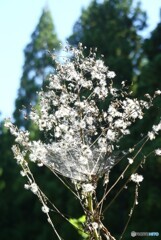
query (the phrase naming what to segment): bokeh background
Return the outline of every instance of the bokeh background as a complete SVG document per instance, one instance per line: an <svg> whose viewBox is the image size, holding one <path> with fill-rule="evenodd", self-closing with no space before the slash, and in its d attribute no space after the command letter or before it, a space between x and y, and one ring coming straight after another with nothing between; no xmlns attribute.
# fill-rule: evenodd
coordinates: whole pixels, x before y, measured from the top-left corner
<svg viewBox="0 0 161 240"><path fill-rule="evenodd" d="M36 93L42 86L49 73L54 71L54 65L47 50L61 52L60 41L64 44L66 40L72 45L76 45L81 42L88 47L98 47L98 54L104 54L106 64L117 73L116 81L119 85L122 80L126 80L128 85L133 82L134 95L139 97L146 93L152 93L157 89L161 89L161 2L157 0L143 0L139 1L133 0L106 0L102 1L82 0L73 1L69 0L52 1L36 0L32 1L8 0L0 0L0 27L1 31L0 44L0 113L0 229L0 239L5 240L24 240L31 239L37 240L56 239L43 213L36 197L24 189L25 180L19 174L20 170L14 161L11 149L14 140L4 127L4 117L11 117L18 127L29 129L32 133L32 137L39 137L37 130L30 122L26 123L21 111L22 105L26 106L25 114L30 112L30 103L37 104ZM153 156L149 159L141 172L145 180L140 188L139 203L125 235L124 239L131 239L131 231L142 232L159 232L161 225L160 215L161 211L161 158ZM83 213L78 203L68 191L45 169L36 169L31 165L37 177L37 180L45 191L62 211L65 215L75 218L81 217ZM122 231L127 219L133 196L133 186L129 186L129 191L124 192L106 212L104 221L116 238ZM161 100L157 100L153 109L146 115L145 119L135 126L132 133L132 138L125 142L128 147L138 140L139 136L150 129L151 125L158 122L160 114ZM58 216L53 214L54 222L64 239L76 240L82 238L71 226ZM147 146L144 153L153 147L159 148L161 144L161 136L156 142ZM113 172L113 180L117 177L123 166L121 166ZM118 191L117 187L114 192Z"/></svg>

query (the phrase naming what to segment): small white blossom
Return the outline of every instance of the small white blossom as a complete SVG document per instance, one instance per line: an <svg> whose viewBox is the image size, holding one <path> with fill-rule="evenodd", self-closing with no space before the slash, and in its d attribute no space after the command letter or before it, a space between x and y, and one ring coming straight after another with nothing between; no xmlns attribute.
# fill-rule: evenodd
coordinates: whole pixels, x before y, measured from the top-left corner
<svg viewBox="0 0 161 240"><path fill-rule="evenodd" d="M98 140L98 144L101 148L103 146L101 145L106 145L106 138L102 137L101 136Z"/></svg>
<svg viewBox="0 0 161 240"><path fill-rule="evenodd" d="M114 78L116 75L114 71L108 71L107 76L109 78Z"/></svg>
<svg viewBox="0 0 161 240"><path fill-rule="evenodd" d="M30 189L30 185L28 184L24 184L24 188L28 190Z"/></svg>
<svg viewBox="0 0 161 240"><path fill-rule="evenodd" d="M10 120L11 119L6 119L4 126L7 128L11 129L13 126L13 125Z"/></svg>
<svg viewBox="0 0 161 240"><path fill-rule="evenodd" d="M80 125L79 123L80 127L80 128L84 129L86 126L86 124L84 120L81 120Z"/></svg>
<svg viewBox="0 0 161 240"><path fill-rule="evenodd" d="M156 91L155 92L156 95L161 95L161 90L158 90Z"/></svg>
<svg viewBox="0 0 161 240"><path fill-rule="evenodd" d="M32 183L30 186L31 191L35 194L37 193L38 189L38 187L36 183Z"/></svg>
<svg viewBox="0 0 161 240"><path fill-rule="evenodd" d="M115 141L116 139L116 133L110 129L107 131L107 139L112 140L110 141Z"/></svg>
<svg viewBox="0 0 161 240"><path fill-rule="evenodd" d="M129 148L129 153L132 153L134 150L134 148Z"/></svg>
<svg viewBox="0 0 161 240"><path fill-rule="evenodd" d="M49 213L49 208L45 205L43 205L41 209L42 209L42 212L47 213Z"/></svg>
<svg viewBox="0 0 161 240"><path fill-rule="evenodd" d="M41 163L37 163L37 165L38 167L42 167L43 165L43 163L39 162Z"/></svg>
<svg viewBox="0 0 161 240"><path fill-rule="evenodd" d="M133 162L134 162L132 158L128 158L128 160L129 164L133 164Z"/></svg>
<svg viewBox="0 0 161 240"><path fill-rule="evenodd" d="M86 183L82 184L82 192L84 193L93 192L95 189L93 185L89 183L85 184Z"/></svg>
<svg viewBox="0 0 161 240"><path fill-rule="evenodd" d="M152 132L148 132L148 136L150 140L151 140L155 139L155 135L154 132L150 131Z"/></svg>
<svg viewBox="0 0 161 240"><path fill-rule="evenodd" d="M132 174L131 177L131 181L136 182L134 183L139 183L143 181L143 176L136 173L134 174Z"/></svg>
<svg viewBox="0 0 161 240"><path fill-rule="evenodd" d="M161 156L161 149L157 149L156 148L155 153L157 156Z"/></svg>
<svg viewBox="0 0 161 240"><path fill-rule="evenodd" d="M92 226L94 229L98 229L98 223L97 222L93 222L92 225Z"/></svg>
<svg viewBox="0 0 161 240"><path fill-rule="evenodd" d="M24 171L20 171L20 173L22 177L26 176L26 173Z"/></svg>
<svg viewBox="0 0 161 240"><path fill-rule="evenodd" d="M91 149L87 148L89 149L86 149L83 153L83 155L87 157L88 159L92 159L93 155Z"/></svg>
<svg viewBox="0 0 161 240"><path fill-rule="evenodd" d="M153 127L152 128L156 135L161 129L161 123L157 124L159 125L153 125Z"/></svg>
<svg viewBox="0 0 161 240"><path fill-rule="evenodd" d="M86 157L82 156L80 156L79 161L80 163L86 165L88 163L88 159Z"/></svg>

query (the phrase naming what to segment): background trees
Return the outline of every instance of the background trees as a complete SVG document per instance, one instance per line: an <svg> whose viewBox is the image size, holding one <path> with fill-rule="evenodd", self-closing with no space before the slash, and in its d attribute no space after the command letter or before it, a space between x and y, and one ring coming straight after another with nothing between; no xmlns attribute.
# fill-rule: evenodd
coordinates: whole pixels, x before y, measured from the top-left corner
<svg viewBox="0 0 161 240"><path fill-rule="evenodd" d="M99 1L92 1L89 7L81 12L82 14L74 26L73 33L68 39L71 44L78 44L79 41L88 47L98 47L98 52L104 54L107 65L117 73L116 83L125 80L130 81L134 80L134 85L133 90L135 95L139 96L148 93L152 94L157 89L161 89L160 72L161 67L160 62L161 64L161 40L160 36L161 32L161 27L160 23L152 33L149 39L144 40L139 34L146 26L146 14L142 11L139 3L135 5L133 1L128 0L118 1L106 0L99 4ZM124 239L129 239L130 233L132 231L148 231L145 229L159 229L160 221L158 212L159 213L161 209L161 205L158 200L161 193L158 185L161 180L160 178L161 166L160 158L155 159L151 157L144 166L143 173L145 180L141 186L140 201L138 207L132 219L131 223ZM115 236L119 236L127 220L130 207L130 203L132 200L132 186L129 186L130 196L124 191L110 208L107 214L107 222L110 227L111 231L115 232ZM133 138L127 139L123 142L125 148L128 143L132 145L138 138L138 136L151 128L152 124L156 123L161 113L160 107L161 103L160 101L155 101L156 107L154 107L143 121L133 129ZM116 178L117 174L121 171L122 165L120 169L116 169L111 175L111 180ZM155 143L155 147L160 146L161 140ZM145 150L145 152L150 150L151 146L149 145ZM118 190L117 188L113 193L115 194ZM148 218L148 223L144 220ZM148 216L154 216L151 218Z"/></svg>
<svg viewBox="0 0 161 240"><path fill-rule="evenodd" d="M140 5L135 3L131 0L106 0L101 3L98 1L94 0L87 9L83 10L81 15L78 20L75 24L73 29L73 33L68 39L71 44L78 44L78 42L82 42L84 46L91 47L97 47L100 54L104 54L106 63L109 67L115 71L118 76L116 79L116 82L126 80L130 81L132 80L140 62L141 54L141 44L142 40L138 33L140 31L144 29L146 25L146 14L141 10Z"/></svg>
<svg viewBox="0 0 161 240"><path fill-rule="evenodd" d="M160 215L161 208L161 204L159 200L161 195L161 191L159 185L161 181L161 158L159 157L157 158L151 157L147 162L144 167L144 176L145 180L143 183L142 190L140 196L141 200L136 213L135 214L136 218L132 219L132 223L138 230L142 226L143 230L148 229L159 229L161 224ZM147 93L153 94L156 89L161 90L161 28L161 22L156 27L151 33L149 38L145 39L143 45L143 49L145 56L139 77L136 83L136 92L137 96ZM138 131L143 132L148 129L149 129L151 125L158 122L160 118L161 114L161 99L159 98L155 101L155 105L152 111L150 111L146 118L139 127ZM155 143L155 147L158 148L161 146L161 136ZM135 221L137 217L140 221ZM148 219L145 224L144 219ZM150 145L148 151L151 147Z"/></svg>
<svg viewBox="0 0 161 240"><path fill-rule="evenodd" d="M26 127L24 119L24 113L20 112L20 109L22 109L22 106L25 106L25 114L29 114L30 108L31 108L31 104L35 104L37 100L36 97L36 91L40 90L44 81L45 81L47 76L53 69L53 62L49 55L47 51L53 51L53 49L58 50L60 47L60 42L55 32L55 28L53 22L50 11L48 9L44 9L40 18L39 22L31 36L31 41L26 47L24 51L25 62L24 63L22 76L20 82L20 87L18 91L18 94L15 105L14 117L16 125Z"/></svg>
<svg viewBox="0 0 161 240"><path fill-rule="evenodd" d="M11 238L17 240L30 238L30 236L35 239L49 239L53 233L49 231L50 228L44 223L46 220L41 212L39 203L37 201L29 192L23 190L25 182L20 175L20 171L13 158L11 147L13 144L13 140L9 133L3 128L3 122L1 122L0 131L0 192L1 196L0 201L0 210L1 214L0 229L0 239L7 240ZM44 9L37 26L31 37L31 42L26 47L24 51L25 63L24 63L22 76L20 82L20 87L18 92L18 96L16 100L14 115L14 120L17 126L27 128L31 127L24 119L24 114L20 110L24 104L25 108L25 114L29 113L31 106L30 104L37 104L36 92L42 87L43 82L51 71L53 72L54 68L53 63L50 57L47 53L47 50L59 49L59 41L57 35L56 35L54 26L50 11L48 9ZM57 182L53 182L54 180L49 181L50 175L43 169L41 169L42 176L40 181L46 183L46 190L54 191L57 187ZM62 191L61 188L57 193L58 199L61 199ZM33 136L38 133L33 129Z"/></svg>
<svg viewBox="0 0 161 240"><path fill-rule="evenodd" d="M149 39L145 39L143 46L143 48L145 55L145 60L139 80L138 85L138 89L139 93L144 93L148 90L151 94L154 90L155 89L161 89L161 36L161 23L159 23L154 30L153 30Z"/></svg>
<svg viewBox="0 0 161 240"><path fill-rule="evenodd" d="M98 54L104 54L106 64L117 73L116 81L119 82L123 80L131 81L135 78L135 94L142 94L148 92L152 93L156 88L161 89L161 40L160 36L161 32L161 23L156 27L149 38L144 41L139 34L143 30L146 25L146 15L141 9L139 4L134 6L134 1L130 0L104 0L102 4L98 1L94 0L87 9L83 9L82 14L74 26L73 33L68 39L71 44L77 44L79 41L88 47L98 47ZM0 208L1 215L0 228L0 239L8 240L12 237L13 240L28 240L31 235L36 240L41 240L52 239L52 232L47 224L36 198L23 189L23 181L19 174L19 169L15 163L10 149L13 141L10 135L4 130L3 123L1 123L0 130ZM53 71L53 62L45 50L59 49L59 41L54 29L54 26L49 9L44 9L43 13L37 26L31 37L31 41L26 47L24 51L25 60L18 94L15 105L14 118L16 125L26 128L30 127L24 120L24 114L18 110L22 109L22 105L26 106L25 114L30 112L30 103L35 104L37 100L35 92L41 88L43 82L50 71ZM138 208L134 214L125 238L123 239L129 239L130 231L158 231L161 224L160 217L161 204L159 200L161 194L157 183L160 183L161 163L161 158L155 159L151 158L144 167L143 173L145 180L142 184ZM73 217L80 217L82 214L69 192L61 188L54 176L43 169L39 169L40 174L38 179L51 198L56 199L56 205L65 213L67 213ZM131 206L132 195L124 193L118 199L107 213L107 217L108 225L115 235L119 235L128 216L127 206ZM129 140L132 141L136 139L138 134L149 128L154 121L160 116L160 101L156 107L150 114L147 119L134 129L134 139ZM78 238L68 224L61 225L63 220L56 216L56 223L65 239L69 239L74 240ZM161 139L155 145L161 144ZM37 134L33 128L33 135Z"/></svg>

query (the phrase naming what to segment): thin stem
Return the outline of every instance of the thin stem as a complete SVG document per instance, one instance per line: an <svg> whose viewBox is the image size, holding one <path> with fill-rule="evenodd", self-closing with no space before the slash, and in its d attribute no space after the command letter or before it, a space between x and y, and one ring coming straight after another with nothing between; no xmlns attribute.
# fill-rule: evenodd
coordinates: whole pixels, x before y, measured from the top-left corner
<svg viewBox="0 0 161 240"><path fill-rule="evenodd" d="M98 204L98 208L99 206L105 199L110 192L112 190L122 177L131 165L132 164L128 164L118 178L111 187L106 193ZM137 152L133 158L134 160L136 158L143 148L147 142L148 141L148 137L146 140Z"/></svg>
<svg viewBox="0 0 161 240"><path fill-rule="evenodd" d="M74 196L80 200L80 199L77 195L65 182L65 180L64 182L60 176L59 178L59 175L54 171L47 166L54 174L63 184L64 186L74 194Z"/></svg>
<svg viewBox="0 0 161 240"><path fill-rule="evenodd" d="M104 214L106 212L104 211L108 211L107 210L118 196L126 186L130 180L131 178L131 174L130 176L123 185L111 201L105 208L103 211ZM133 173L135 173L139 167L140 166L144 163L145 159L148 160L147 159L153 152L153 151L149 153L146 157L147 158L143 158L143 160L141 160L141 162L137 165L133 171Z"/></svg>
<svg viewBox="0 0 161 240"><path fill-rule="evenodd" d="M115 186L119 181L125 173L131 164L128 164L118 178L115 182L111 187L112 188L108 188L110 189L105 193L107 194L104 194L103 198L101 200L98 204L98 208L100 206L110 192Z"/></svg>
<svg viewBox="0 0 161 240"><path fill-rule="evenodd" d="M63 240L63 238L61 238L56 229L51 219L49 214L47 212L48 221L49 223L52 227L55 233L59 240Z"/></svg>
<svg viewBox="0 0 161 240"><path fill-rule="evenodd" d="M90 213L89 217L90 215L90 219L89 219L93 224L95 222L94 211L93 200L93 196L92 195L94 194L90 193L89 193L87 197L88 207L88 209ZM94 239L97 240L101 240L101 239L96 228L92 227L94 228L91 230L93 230L93 234L92 235L94 234Z"/></svg>
<svg viewBox="0 0 161 240"><path fill-rule="evenodd" d="M131 219L132 215L134 211L135 206L137 201L138 193L138 186L136 183L135 194L133 205L130 211L129 216L129 217L126 224L120 237L119 240L121 240L126 230Z"/></svg>

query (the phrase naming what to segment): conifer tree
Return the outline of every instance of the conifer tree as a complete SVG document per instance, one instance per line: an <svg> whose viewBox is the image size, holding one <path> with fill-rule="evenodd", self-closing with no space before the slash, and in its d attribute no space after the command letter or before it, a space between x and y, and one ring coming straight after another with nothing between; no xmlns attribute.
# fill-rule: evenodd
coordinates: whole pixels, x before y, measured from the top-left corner
<svg viewBox="0 0 161 240"><path fill-rule="evenodd" d="M0 123L0 194L0 211L3 216L0 222L0 239L8 240L12 236L12 240L25 239L29 239L29 236L34 236L35 239L43 240L51 238L51 231L44 224L40 231L41 216L38 221L33 221L33 224L30 224L35 215L34 212L38 212L38 215L41 214L39 207L36 203L35 199L28 192L22 193L24 182L19 173L21 171L15 167L15 162L13 158L13 154L10 147L13 145L13 139L3 126L3 120ZM18 96L15 105L14 118L17 125L21 127L27 128L30 126L24 123L23 113L19 111L23 105L27 106L25 111L29 114L30 108L30 103L35 104L37 100L36 95L36 91L40 89L49 72L53 70L54 65L50 57L47 53L48 50L52 52L54 47L57 51L59 48L59 41L55 32L55 28L53 22L49 9L45 8L43 11L38 24L31 37L31 42L25 47L24 53L25 63L24 61L23 71L18 92ZM43 182L46 182L47 176L46 171L43 175ZM52 188L57 184L52 182ZM27 224L23 222L25 217ZM32 211L28 208L32 206ZM38 238L35 238L36 234Z"/></svg>
<svg viewBox="0 0 161 240"><path fill-rule="evenodd" d="M130 80L135 77L136 71L138 68L140 71L140 63L143 63L143 56L148 58L136 85L138 96L148 92L152 94L157 89L161 89L161 24L158 24L157 28L152 32L151 38L145 40L143 45L143 39L138 35L138 31L143 30L146 25L146 15L141 9L139 3L135 8L133 4L136 1L126 0L104 0L102 4L97 1L93 1L87 9L83 10L81 16L75 24L73 29L73 33L68 40L71 44L76 44L79 42L88 47L98 47L99 54L103 53L105 57L105 62L110 68L115 71L118 76L117 81ZM161 207L158 200L160 196L159 186L156 184L160 182L160 175L161 169L160 158L156 159L152 157L144 168L144 176L146 181L143 184L140 201L135 214L131 222L127 235L124 239L129 239L129 233L135 229L139 229L142 225L142 231L146 231L147 228L153 228L158 229L161 223L159 215ZM117 234L121 232L126 221L127 217L127 210L130 205L131 199L125 196L120 196L116 201L107 214L107 222L111 224L110 228ZM161 103L158 103L158 108L153 108L144 120L133 129L133 138L129 138L124 141L123 144L131 144L142 134L148 130L152 123L157 123L159 119ZM115 215L121 208L122 210L120 217L116 219ZM161 140L159 139L154 145L159 148ZM120 229L116 228L119 223ZM113 177L115 177L115 173L113 173ZM144 221L148 218L148 222ZM145 152L148 150L149 145Z"/></svg>
<svg viewBox="0 0 161 240"><path fill-rule="evenodd" d="M151 156L146 165L144 169L145 173L144 178L145 176L146 181L144 184L142 192L142 204L138 206L139 208L136 214L136 218L133 219L133 225L135 229L138 229L141 225L143 230L147 228L155 229L159 229L161 224L160 213L161 209L161 205L159 202L161 195L160 187L161 177L161 157L155 158ZM161 21L151 33L150 37L144 40L143 49L145 56L142 67L140 75L136 84L136 95L139 96L148 93L152 95L156 89L161 90L161 28ZM146 116L136 131L138 133L146 131L149 127L151 123L156 123L160 120L161 108L161 102L160 98L158 98L152 110ZM159 147L161 143L161 136L155 142L155 146ZM148 222L145 223L144 219L148 219ZM154 144L151 144L150 148L154 145ZM146 150L149 150L147 146ZM140 221L136 221L137 218Z"/></svg>
<svg viewBox="0 0 161 240"><path fill-rule="evenodd" d="M152 93L156 88L161 89L161 36L161 21L152 32L150 38L146 39L145 39L143 47L146 58L146 62L143 67L141 73L138 83L138 92L140 93L144 93L148 91L148 92Z"/></svg>
<svg viewBox="0 0 161 240"><path fill-rule="evenodd" d="M31 41L26 47L24 51L25 59L24 65L23 67L23 71L20 83L20 87L18 91L18 96L16 100L15 107L14 115L15 121L18 126L22 126L27 128L24 121L24 113L19 110L22 109L22 106L25 106L25 114L29 113L31 107L30 104L35 104L37 100L36 97L36 91L40 90L44 81L45 81L47 76L53 67L53 63L51 59L47 53L47 51L53 51L53 49L58 50L60 46L58 38L55 32L55 29L50 11L46 7L43 11L38 24L31 36Z"/></svg>
<svg viewBox="0 0 161 240"><path fill-rule="evenodd" d="M87 9L83 9L81 16L75 24L73 30L73 34L69 37L68 41L72 44L78 44L78 42L82 42L84 46L91 47L97 47L100 54L104 54L106 63L109 67L115 71L119 78L115 77L117 81L121 81L126 80L131 81L137 68L139 64L141 53L140 49L141 43L141 38L138 34L138 30L142 30L146 25L146 14L141 10L140 5L135 3L131 0L104 0L103 3L99 3L97 0L93 0Z"/></svg>

